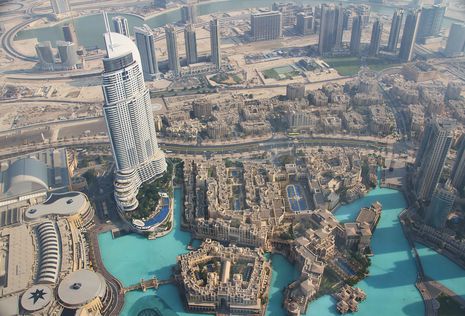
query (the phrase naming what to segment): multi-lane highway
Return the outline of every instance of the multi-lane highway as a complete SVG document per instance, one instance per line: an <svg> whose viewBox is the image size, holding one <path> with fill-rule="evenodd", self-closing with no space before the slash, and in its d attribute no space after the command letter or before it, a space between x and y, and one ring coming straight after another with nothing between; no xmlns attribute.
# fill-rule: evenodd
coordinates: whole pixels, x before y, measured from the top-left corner
<svg viewBox="0 0 465 316"><path fill-rule="evenodd" d="M311 137L289 138L284 137L276 138L260 141L246 141L242 143L229 144L199 145L171 143L161 140L159 143L161 148L168 153L184 154L189 155L223 155L252 152L265 151L269 151L275 149L289 148L293 147L298 148L302 147L321 146L357 147L393 151L393 144L385 141L376 139L370 140L350 136L333 138L329 137L319 137ZM83 139L72 139L61 142L33 144L0 149L0 159L5 159L19 155L49 148L60 148L64 147L75 148L89 147L109 144L107 136L100 136Z"/></svg>

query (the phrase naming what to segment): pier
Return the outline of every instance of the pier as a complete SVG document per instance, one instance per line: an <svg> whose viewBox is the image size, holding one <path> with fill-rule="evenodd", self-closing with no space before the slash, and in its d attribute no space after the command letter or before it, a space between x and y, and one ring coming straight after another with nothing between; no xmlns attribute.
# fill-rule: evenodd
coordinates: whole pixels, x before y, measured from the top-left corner
<svg viewBox="0 0 465 316"><path fill-rule="evenodd" d="M127 292L136 291L141 291L145 292L148 289L158 289L159 286L162 285L175 283L175 279L173 278L165 280L159 280L155 277L153 278L148 280L140 279L142 280L138 283L127 287L121 288L121 292L122 294L126 294Z"/></svg>

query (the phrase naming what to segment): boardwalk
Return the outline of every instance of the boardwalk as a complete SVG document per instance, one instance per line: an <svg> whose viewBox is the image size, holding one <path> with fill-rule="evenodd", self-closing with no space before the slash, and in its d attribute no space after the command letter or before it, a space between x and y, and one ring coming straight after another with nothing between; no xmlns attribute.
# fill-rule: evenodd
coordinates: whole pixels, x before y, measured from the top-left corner
<svg viewBox="0 0 465 316"><path fill-rule="evenodd" d="M122 309L124 302L124 295L120 292L123 287L120 281L107 271L102 261L100 254L100 250L98 242L98 234L104 230L108 230L108 226L102 225L97 228L95 226L89 231L90 253L91 260L93 264L93 269L103 275L107 282L108 286L108 290L111 291L109 296L109 300L105 305L104 309L102 311L102 315L118 315Z"/></svg>

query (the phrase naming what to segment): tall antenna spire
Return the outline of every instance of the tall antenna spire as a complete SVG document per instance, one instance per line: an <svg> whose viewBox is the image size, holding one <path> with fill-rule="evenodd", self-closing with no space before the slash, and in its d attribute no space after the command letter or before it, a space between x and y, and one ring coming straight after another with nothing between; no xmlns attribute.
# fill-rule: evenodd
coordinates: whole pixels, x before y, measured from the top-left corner
<svg viewBox="0 0 465 316"><path fill-rule="evenodd" d="M109 46L112 50L113 46L112 42L111 31L110 26L107 13L104 11L102 11L105 25L106 32L108 35L108 36L110 43L109 42L110 46Z"/></svg>

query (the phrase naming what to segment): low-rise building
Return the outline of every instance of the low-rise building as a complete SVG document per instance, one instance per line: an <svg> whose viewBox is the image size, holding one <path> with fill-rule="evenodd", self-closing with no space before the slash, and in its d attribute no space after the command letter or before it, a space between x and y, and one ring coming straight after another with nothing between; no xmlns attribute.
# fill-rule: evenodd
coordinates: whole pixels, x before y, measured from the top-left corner
<svg viewBox="0 0 465 316"><path fill-rule="evenodd" d="M226 247L217 242L206 239L198 250L177 257L178 278L189 310L204 313L218 313L225 312L237 315L258 315L263 312L265 303L262 299L268 291L271 280L271 267L261 250L253 250L249 248L242 248L234 246Z"/></svg>

